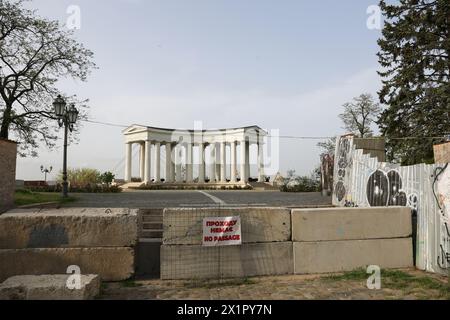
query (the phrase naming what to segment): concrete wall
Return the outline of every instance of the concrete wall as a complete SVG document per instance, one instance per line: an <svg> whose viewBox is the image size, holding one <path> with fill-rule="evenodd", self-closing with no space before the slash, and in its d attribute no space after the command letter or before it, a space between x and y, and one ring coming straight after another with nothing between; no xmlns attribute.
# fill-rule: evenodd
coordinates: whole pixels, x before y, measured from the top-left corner
<svg viewBox="0 0 450 320"><path fill-rule="evenodd" d="M127 209L72 208L74 209L53 209L36 211L32 210L14 210L5 214L0 217L0 280L17 275L65 274L68 266L73 265L79 266L82 274L98 274L103 280L112 281L124 280L134 275L135 257L135 247L137 240L137 210Z"/></svg>
<svg viewBox="0 0 450 320"><path fill-rule="evenodd" d="M412 238L398 238L396 239L347 240L341 241L324 241L302 242L294 242L294 272L298 274L329 273L334 272L349 271L370 265L376 265L382 268L401 268L412 267Z"/></svg>
<svg viewBox="0 0 450 320"><path fill-rule="evenodd" d="M163 215L163 244L168 245L202 245L202 223L204 218L209 217L234 216L240 216L242 237L244 243L278 242L289 241L291 237L291 223L290 210L285 208L248 208L185 208L165 209Z"/></svg>
<svg viewBox="0 0 450 320"><path fill-rule="evenodd" d="M441 144L435 145L433 146L435 163L440 164L450 163L450 142L446 142Z"/></svg>
<svg viewBox="0 0 450 320"><path fill-rule="evenodd" d="M6 211L14 206L15 179L16 171L16 167L17 145L15 142L0 139L0 214Z"/></svg>
<svg viewBox="0 0 450 320"><path fill-rule="evenodd" d="M310 209L297 209L292 210L292 241L319 241L373 239L411 237L412 233L411 214L411 209L404 207L382 207L378 208L332 208Z"/></svg>
<svg viewBox="0 0 450 320"><path fill-rule="evenodd" d="M332 272L349 271L373 264L385 268L413 267L412 252L412 232L411 209L404 207L393 207L389 208L336 208L302 209L247 208L195 209L165 209L164 214L164 244L161 248L161 279L199 279L245 277L249 276ZM243 244L239 246L205 247L201 245L201 229L203 217L240 216L242 223L242 236Z"/></svg>
<svg viewBox="0 0 450 320"><path fill-rule="evenodd" d="M28 249L0 249L0 282L12 276L21 275L66 274L69 266L74 265L79 266L82 274L96 274L100 276L102 280L109 281L118 281L130 278L134 273L134 252L133 248L121 247L94 247L90 248L50 248Z"/></svg>
<svg viewBox="0 0 450 320"><path fill-rule="evenodd" d="M356 138L355 136L354 141L356 149L362 149L364 154L370 155L372 157L377 158L378 161L382 162L386 161L385 139L383 138L378 137L370 138Z"/></svg>
<svg viewBox="0 0 450 320"><path fill-rule="evenodd" d="M90 209L69 208L55 210L23 209L13 210L0 216L0 249L44 248L85 247L133 247L137 240L137 210L123 209L113 209L107 212L103 209L90 208Z"/></svg>
<svg viewBox="0 0 450 320"><path fill-rule="evenodd" d="M293 274L293 259L292 242L273 242L271 243L260 243L244 244L240 246L209 247L205 247L198 245L163 245L161 248L161 279L210 279L244 277L253 276L272 275Z"/></svg>

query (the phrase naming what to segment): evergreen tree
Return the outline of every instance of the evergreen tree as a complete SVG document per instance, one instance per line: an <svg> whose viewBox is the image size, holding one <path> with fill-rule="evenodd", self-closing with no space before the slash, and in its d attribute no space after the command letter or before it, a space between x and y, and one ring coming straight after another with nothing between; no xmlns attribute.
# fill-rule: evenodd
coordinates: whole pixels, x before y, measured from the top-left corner
<svg viewBox="0 0 450 320"><path fill-rule="evenodd" d="M382 0L380 6L386 20L382 35L378 42L380 49L378 56L382 69L379 73L382 78L383 86L379 93L380 101L388 106L382 113L377 122L381 131L388 139L388 160L396 160L405 165L433 161L432 143L441 142L444 136L450 132L450 86L449 82L450 62L450 40L449 36L450 28L450 0L402 0L394 4L389 4ZM417 139L405 138L418 136L430 138ZM429 137L443 137L433 139Z"/></svg>

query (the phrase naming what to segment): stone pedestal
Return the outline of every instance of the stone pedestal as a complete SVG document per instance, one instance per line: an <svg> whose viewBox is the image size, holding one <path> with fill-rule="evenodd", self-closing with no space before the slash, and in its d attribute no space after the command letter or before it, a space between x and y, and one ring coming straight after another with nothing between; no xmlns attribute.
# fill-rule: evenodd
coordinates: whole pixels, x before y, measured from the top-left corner
<svg viewBox="0 0 450 320"><path fill-rule="evenodd" d="M4 212L13 207L14 203L15 179L16 167L17 145L16 143L8 140L4 140L0 139L0 214Z"/></svg>

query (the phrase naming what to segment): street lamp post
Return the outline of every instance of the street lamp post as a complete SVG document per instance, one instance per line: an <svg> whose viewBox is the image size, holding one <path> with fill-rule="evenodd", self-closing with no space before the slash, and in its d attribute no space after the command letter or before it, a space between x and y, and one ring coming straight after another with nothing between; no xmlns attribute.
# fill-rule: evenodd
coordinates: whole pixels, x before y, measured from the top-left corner
<svg viewBox="0 0 450 320"><path fill-rule="evenodd" d="M45 178L45 182L47 182L47 174L52 172L52 168L53 169L51 165L49 168L45 168L43 167L45 166L41 165L40 169L43 174L44 172Z"/></svg>
<svg viewBox="0 0 450 320"><path fill-rule="evenodd" d="M64 140L63 163L63 173L62 171L63 179L63 184L62 182L63 190L63 197L68 197L67 167L67 157L68 133L73 131L74 125L76 123L79 113L74 104L71 104L69 108L66 108L66 103L64 99L59 94L53 103L54 110L57 117L59 126L62 127L64 126Z"/></svg>

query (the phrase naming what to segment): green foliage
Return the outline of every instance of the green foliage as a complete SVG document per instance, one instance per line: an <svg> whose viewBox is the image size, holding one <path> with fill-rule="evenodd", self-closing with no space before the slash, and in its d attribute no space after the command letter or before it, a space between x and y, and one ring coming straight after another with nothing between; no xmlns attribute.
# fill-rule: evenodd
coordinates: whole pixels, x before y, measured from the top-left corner
<svg viewBox="0 0 450 320"><path fill-rule="evenodd" d="M83 187L89 185L95 185L101 182L101 175L99 171L95 169L87 168L79 168L77 169L67 169L67 175L68 181L72 187ZM60 172L58 176L58 181L62 183L62 172Z"/></svg>
<svg viewBox="0 0 450 320"><path fill-rule="evenodd" d="M380 49L378 56L382 69L379 73L383 79L383 87L379 93L380 101L389 107L382 112L378 122L381 132L387 137L388 159L392 161L398 161L405 165L410 165L422 162L429 163L433 161L432 143L441 142L441 138L450 132L450 86L449 82L450 68L450 45L449 30L450 2L446 0L404 0L390 4L382 0L380 6L386 19L381 38L378 42ZM435 139L390 139L388 138L417 137L439 137Z"/></svg>
<svg viewBox="0 0 450 320"><path fill-rule="evenodd" d="M108 171L100 175L100 181L105 184L109 185L111 184L115 177L116 176L112 173Z"/></svg>
<svg viewBox="0 0 450 320"><path fill-rule="evenodd" d="M0 0L0 138L6 139L13 138L19 141L19 153L24 156L29 155L35 156L39 143L43 143L48 147L54 147L57 136L54 131L58 126L53 111L52 102L59 92L57 82L62 78L85 81L88 75L95 65L92 61L93 53L75 40L73 32L57 21L52 21L38 16L36 12L25 8L25 0ZM82 119L86 117L86 110L85 101L80 101L75 97L66 97L67 102L76 103Z"/></svg>

